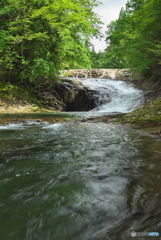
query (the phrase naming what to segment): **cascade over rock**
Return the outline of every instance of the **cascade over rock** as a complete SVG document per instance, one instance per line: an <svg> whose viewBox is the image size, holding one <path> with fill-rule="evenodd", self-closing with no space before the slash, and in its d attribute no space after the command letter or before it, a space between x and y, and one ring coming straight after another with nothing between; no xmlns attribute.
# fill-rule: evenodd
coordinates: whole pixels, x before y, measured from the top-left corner
<svg viewBox="0 0 161 240"><path fill-rule="evenodd" d="M65 106L65 110L68 111L88 111L98 106L99 96L99 91L93 90L85 86L80 82L80 83L74 81L68 81L66 80L65 82L57 84L55 90L59 93L59 97L62 99Z"/></svg>
<svg viewBox="0 0 161 240"><path fill-rule="evenodd" d="M105 78L124 80L124 81L133 80L139 79L141 76L140 76L131 70L129 69L89 69L91 70L85 69L74 69L70 70L66 70L61 73L60 76L72 77L79 78L96 78L107 79Z"/></svg>
<svg viewBox="0 0 161 240"><path fill-rule="evenodd" d="M111 86L106 85L106 79L111 79L128 81L132 81L138 80L137 74L127 69L93 69L89 70L85 69L80 69L76 70L66 70L59 76L64 80L60 82L55 82L54 89L48 88L47 84L42 87L39 91L39 97L44 106L49 108L53 110L70 111L88 111L99 108L98 111L106 111L108 110L100 107L110 102L109 109L111 109L110 106L113 108L112 104L115 105L116 112L118 109L118 105L120 100L118 100L119 90L115 89L115 87L110 85ZM91 87L91 82L88 86L86 79L91 79L96 79L101 78L101 82L98 79L98 82L103 84L102 86L93 82L92 83L98 85L93 88L93 86ZM120 96L122 102L127 95L125 92L125 96ZM114 100L119 102L114 103ZM102 82L104 78L105 82ZM118 83L119 85L119 81L115 81Z"/></svg>
<svg viewBox="0 0 161 240"><path fill-rule="evenodd" d="M91 89L86 86L84 86L81 82L69 79L66 79L62 82L56 82L53 90L49 89L46 83L41 89L39 89L38 95L39 93L39 98L45 107L46 105L47 107L52 109L64 111L88 111L96 107L101 104L99 98L100 100L100 92L96 90Z"/></svg>

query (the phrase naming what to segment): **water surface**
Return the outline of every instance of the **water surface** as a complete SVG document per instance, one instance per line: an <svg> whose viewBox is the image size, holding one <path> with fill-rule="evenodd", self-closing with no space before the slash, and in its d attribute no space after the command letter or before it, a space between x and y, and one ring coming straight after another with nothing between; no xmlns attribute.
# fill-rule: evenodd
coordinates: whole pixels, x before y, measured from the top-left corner
<svg viewBox="0 0 161 240"><path fill-rule="evenodd" d="M133 239L130 232L161 232L161 189L160 185L161 177L161 137L157 129L151 128L140 129L136 127L106 123L88 123L76 121L63 122L69 118L69 115L41 114L1 115L0 132L0 239L5 240L126 240ZM106 98L107 92L112 100L87 113L81 113L83 116L105 114L131 111L140 105L142 100L142 92L133 88L132 85L125 84L119 81L116 82L101 80L98 88L98 80L91 80L86 83L100 89L100 98ZM137 237L137 239L147 239L147 237ZM149 240L155 237L148 237Z"/></svg>
<svg viewBox="0 0 161 240"><path fill-rule="evenodd" d="M95 124L83 123L63 123L33 122L29 124L12 124L0 127L0 166L1 170L0 179L0 190L1 194L0 201L0 231L1 239L6 240L11 239L15 240L18 239L31 240L35 239L44 240L80 240L131 239L130 234L132 230L139 231L157 231L161 230L161 194L160 190L161 164L160 136L156 134L152 134L150 130L143 130L126 126L99 123Z"/></svg>

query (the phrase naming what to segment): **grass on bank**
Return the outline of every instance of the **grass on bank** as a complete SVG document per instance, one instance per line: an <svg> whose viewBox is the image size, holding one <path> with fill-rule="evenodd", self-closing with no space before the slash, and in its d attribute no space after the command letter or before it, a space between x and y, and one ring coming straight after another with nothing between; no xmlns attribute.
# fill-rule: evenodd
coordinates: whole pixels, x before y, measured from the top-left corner
<svg viewBox="0 0 161 240"><path fill-rule="evenodd" d="M26 103L24 102L29 102L29 103L37 105L37 107L41 107L41 103L40 102L36 97L34 87L33 89L30 85L29 87L25 86L20 86L14 85L10 83L5 83L1 82L0 85L0 98L4 100L15 101L20 101Z"/></svg>

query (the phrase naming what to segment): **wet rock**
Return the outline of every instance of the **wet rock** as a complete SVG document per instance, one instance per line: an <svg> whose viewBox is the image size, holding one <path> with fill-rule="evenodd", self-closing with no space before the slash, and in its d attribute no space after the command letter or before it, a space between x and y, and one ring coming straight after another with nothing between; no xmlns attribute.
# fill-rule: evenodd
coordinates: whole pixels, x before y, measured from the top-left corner
<svg viewBox="0 0 161 240"><path fill-rule="evenodd" d="M107 78L114 79L118 80L116 79L127 81L134 81L140 79L140 75L137 74L133 71L129 69L90 69L92 70L84 69L74 69L70 70L66 70L60 75L63 76L79 78L99 78L105 79Z"/></svg>
<svg viewBox="0 0 161 240"><path fill-rule="evenodd" d="M66 110L69 111L88 111L94 108L98 105L99 93L96 91L92 90L82 89L77 92L73 98L69 99L69 100L66 105Z"/></svg>
<svg viewBox="0 0 161 240"><path fill-rule="evenodd" d="M61 82L56 82L52 88L45 84L38 89L37 92L39 100L40 100L44 107L50 108L51 110L72 111L87 111L91 110L102 103L99 102L100 95L99 91L94 90L90 89L82 84L82 83L73 79L65 79ZM106 98L107 100L107 95Z"/></svg>
<svg viewBox="0 0 161 240"><path fill-rule="evenodd" d="M9 99L5 98L0 98L0 114L7 113L18 113L27 112L25 113L30 112L34 112L38 110L38 108L35 104L27 103L26 101L14 100Z"/></svg>

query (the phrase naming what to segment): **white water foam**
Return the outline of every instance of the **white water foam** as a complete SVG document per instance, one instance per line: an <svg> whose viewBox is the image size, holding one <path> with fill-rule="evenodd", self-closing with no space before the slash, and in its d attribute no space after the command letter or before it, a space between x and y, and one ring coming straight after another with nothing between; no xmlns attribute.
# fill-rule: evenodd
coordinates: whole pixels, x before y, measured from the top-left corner
<svg viewBox="0 0 161 240"><path fill-rule="evenodd" d="M91 111L103 112L108 113L115 113L113 112L122 113L126 113L131 111L139 107L141 104L143 100L143 96L142 91L134 88L133 85L122 81L117 80L105 79L89 79L81 80L79 79L83 84L87 86L91 89L96 90L100 92L100 101L100 103L102 99L104 103L105 101L105 96L107 99L107 102L99 106L92 110ZM108 101L109 97L111 101Z"/></svg>
<svg viewBox="0 0 161 240"><path fill-rule="evenodd" d="M62 125L61 123L57 123L51 124L46 123L45 127L44 125L43 128L44 129L55 129L55 130L59 129Z"/></svg>
<svg viewBox="0 0 161 240"><path fill-rule="evenodd" d="M0 128L0 130L14 130L15 129L16 130L21 128L21 129L25 126L22 124L18 124L14 123L16 124L1 125Z"/></svg>

